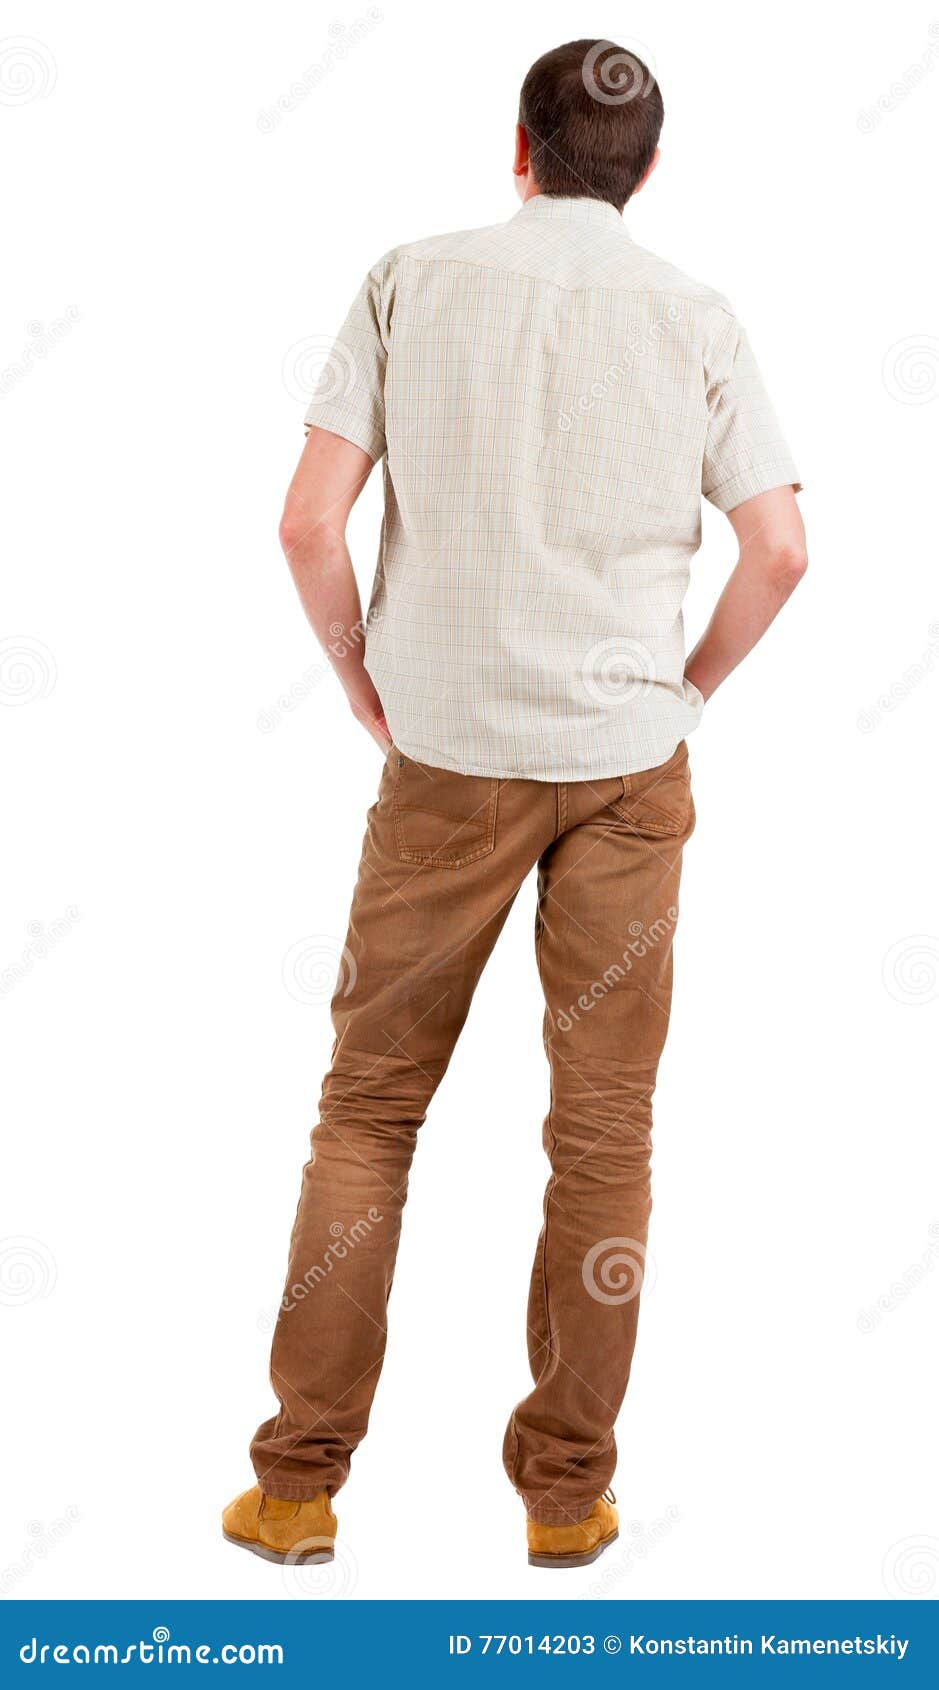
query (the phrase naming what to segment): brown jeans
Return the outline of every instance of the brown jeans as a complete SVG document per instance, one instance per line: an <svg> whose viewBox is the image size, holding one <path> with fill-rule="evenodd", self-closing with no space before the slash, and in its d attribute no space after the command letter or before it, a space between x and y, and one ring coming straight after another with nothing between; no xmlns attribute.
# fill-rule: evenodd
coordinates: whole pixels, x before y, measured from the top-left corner
<svg viewBox="0 0 939 1690"><path fill-rule="evenodd" d="M636 775L575 783L491 779L443 771L390 751L368 824L333 1009L336 1039L292 1234L287 1284L273 1342L271 1377L281 1410L257 1431L251 1456L263 1492L292 1500L340 1489L366 1427L384 1355L386 1316L410 1165L419 1129L466 1018L477 983L523 879L538 866L537 959L546 1001L544 1037L552 1077L543 1141L551 1166L530 1288L527 1345L534 1386L510 1417L502 1452L507 1471L533 1519L545 1524L582 1520L609 1483L615 1466L614 1424L627 1386L636 1331L650 1206L651 1100L669 1017L672 951L682 850L695 822L685 744L662 766Z"/></svg>

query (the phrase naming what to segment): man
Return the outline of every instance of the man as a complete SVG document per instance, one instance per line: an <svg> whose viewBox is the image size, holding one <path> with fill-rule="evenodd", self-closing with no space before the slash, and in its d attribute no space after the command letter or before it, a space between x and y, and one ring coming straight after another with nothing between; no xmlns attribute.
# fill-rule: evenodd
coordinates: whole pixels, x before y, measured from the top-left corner
<svg viewBox="0 0 939 1690"><path fill-rule="evenodd" d="M694 825L685 740L707 700L766 630L806 568L797 477L742 330L724 300L632 243L620 213L656 167L662 96L646 67L610 43L582 40L538 59L523 82L514 169L522 209L507 223L399 247L374 266L352 308L308 415L310 434L287 498L280 536L311 625L330 653L355 715L388 755L365 839L334 1016L336 1040L293 1231L286 1292L273 1342L272 1379L281 1409L258 1430L251 1451L258 1483L224 1512L228 1539L271 1558L328 1559L337 1527L331 1504L365 1429L384 1354L386 1312L410 1162L428 1105L448 1063L482 970L522 881L538 866L537 958L545 995L551 1102L543 1137L551 1167L530 1289L527 1339L534 1388L510 1415L503 1462L527 1509L529 1561L543 1567L586 1565L616 1537L614 1423L629 1379L648 1220L651 1099L668 1020L681 853ZM730 518L740 555L703 637L685 662L681 605L700 530L701 493ZM377 460L383 459L385 519L366 638L344 531L351 507Z"/></svg>

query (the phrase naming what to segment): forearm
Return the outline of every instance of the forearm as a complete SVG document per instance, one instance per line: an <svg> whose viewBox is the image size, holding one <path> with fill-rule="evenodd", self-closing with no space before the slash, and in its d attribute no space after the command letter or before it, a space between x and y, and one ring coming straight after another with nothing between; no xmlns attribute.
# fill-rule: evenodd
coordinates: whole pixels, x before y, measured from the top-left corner
<svg viewBox="0 0 939 1690"><path fill-rule="evenodd" d="M309 622L339 678L355 714L385 751L390 741L378 693L364 667L365 629L358 589L345 536L348 515L373 465L370 456L340 436L316 428L312 429L288 494L280 526L281 544Z"/></svg>
<svg viewBox="0 0 939 1690"><path fill-rule="evenodd" d="M685 675L707 699L748 654L763 636L796 586L799 573L769 573L761 563L743 558L730 576L704 633L688 658Z"/></svg>
<svg viewBox="0 0 939 1690"><path fill-rule="evenodd" d="M707 628L686 662L685 675L707 700L763 636L802 577L806 569L805 533L793 490L785 486L755 497L728 513L740 547L739 560L721 594Z"/></svg>
<svg viewBox="0 0 939 1690"><path fill-rule="evenodd" d="M320 524L310 535L285 548L285 554L307 618L357 714L364 712L379 717L381 708L376 690L364 667L365 628L360 597L345 537Z"/></svg>

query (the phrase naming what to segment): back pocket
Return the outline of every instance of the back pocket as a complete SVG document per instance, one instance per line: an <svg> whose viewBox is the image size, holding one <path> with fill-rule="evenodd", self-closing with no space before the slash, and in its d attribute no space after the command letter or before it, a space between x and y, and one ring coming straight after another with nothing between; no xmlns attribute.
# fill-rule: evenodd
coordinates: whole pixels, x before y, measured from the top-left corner
<svg viewBox="0 0 939 1690"><path fill-rule="evenodd" d="M499 781L494 778L465 775L416 762L395 749L391 754L396 761L393 804L397 852L401 861L427 867L458 868L484 857L494 851Z"/></svg>
<svg viewBox="0 0 939 1690"><path fill-rule="evenodd" d="M610 808L640 836L665 837L683 834L693 823L694 817L687 746L683 741L673 756L663 765L622 778L623 795L613 801Z"/></svg>

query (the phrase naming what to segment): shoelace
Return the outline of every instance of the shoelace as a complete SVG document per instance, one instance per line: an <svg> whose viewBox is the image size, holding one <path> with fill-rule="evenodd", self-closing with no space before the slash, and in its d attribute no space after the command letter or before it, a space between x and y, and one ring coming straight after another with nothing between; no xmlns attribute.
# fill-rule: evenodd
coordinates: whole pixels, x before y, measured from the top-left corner
<svg viewBox="0 0 939 1690"><path fill-rule="evenodd" d="M606 1501L612 1505L616 1505L616 1497L611 1487L609 1488L603 1493L602 1499Z"/></svg>

